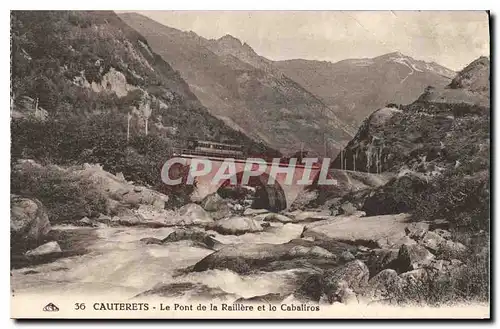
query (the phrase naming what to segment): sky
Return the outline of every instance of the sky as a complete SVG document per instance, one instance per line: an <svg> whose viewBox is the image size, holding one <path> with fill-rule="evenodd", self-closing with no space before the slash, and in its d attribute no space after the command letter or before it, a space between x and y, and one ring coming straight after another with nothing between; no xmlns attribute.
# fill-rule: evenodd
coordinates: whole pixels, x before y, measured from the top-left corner
<svg viewBox="0 0 500 329"><path fill-rule="evenodd" d="M420 60L432 61L458 71L481 55L489 56L489 26L487 13L483 11L139 11L139 13L149 17L165 25L186 31L192 31L208 39L219 38L229 34L248 44L259 54L273 60L279 60L299 58L335 62L350 58L369 58L396 51Z"/></svg>

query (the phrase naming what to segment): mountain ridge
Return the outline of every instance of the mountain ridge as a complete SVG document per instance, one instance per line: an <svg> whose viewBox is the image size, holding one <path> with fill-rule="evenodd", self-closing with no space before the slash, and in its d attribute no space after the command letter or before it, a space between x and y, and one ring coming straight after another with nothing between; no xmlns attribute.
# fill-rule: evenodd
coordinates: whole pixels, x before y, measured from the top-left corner
<svg viewBox="0 0 500 329"><path fill-rule="evenodd" d="M227 122L233 122L245 133L257 139L261 140L286 153L294 153L303 146L317 154L323 154L325 141L349 141L352 131L345 127L344 123L316 96L275 67L271 61L256 54L251 47L228 35L218 39L206 39L191 32L184 32L161 24L144 16L133 13L120 14L122 19L146 37L153 48L179 71L199 99L217 116ZM338 145L331 145L330 153L339 151Z"/></svg>
<svg viewBox="0 0 500 329"><path fill-rule="evenodd" d="M106 11L12 11L11 16L11 66L11 101L12 159L29 158L43 162L63 165L88 162L101 163L108 171L121 172L129 179L138 180L152 185L161 183L160 174L162 165L172 154L173 147L183 147L187 139L194 138L241 144L249 154L280 154L265 145L230 127L207 110L178 73L152 49L145 38L120 19L114 12Z"/></svg>
<svg viewBox="0 0 500 329"><path fill-rule="evenodd" d="M274 62L276 66L311 92L319 97L327 105L344 121L357 128L364 118L375 109L390 103L407 104L417 98L428 85L441 86L447 85L455 75L453 71L435 63L416 60L397 51L372 58L347 59L335 62L298 59L279 61Z"/></svg>
<svg viewBox="0 0 500 329"><path fill-rule="evenodd" d="M471 155L475 153L484 156L489 135L489 59L481 57L468 65L455 76L451 83L443 87L428 87L413 103L406 105L392 104L377 110L365 119L358 132L332 164L336 168L372 172L394 171L399 172L403 167L407 170L435 174L447 167L461 165L472 165L465 161L475 161ZM471 148L470 153L463 150L466 146Z"/></svg>

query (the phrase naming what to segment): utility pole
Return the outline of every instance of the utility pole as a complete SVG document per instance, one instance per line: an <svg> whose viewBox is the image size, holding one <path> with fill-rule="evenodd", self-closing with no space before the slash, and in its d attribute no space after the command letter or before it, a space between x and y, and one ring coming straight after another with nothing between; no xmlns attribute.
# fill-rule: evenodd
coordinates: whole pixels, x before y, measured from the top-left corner
<svg viewBox="0 0 500 329"><path fill-rule="evenodd" d="M132 116L130 112L128 113L127 124L127 144L128 144L130 136L130 122L132 118Z"/></svg>
<svg viewBox="0 0 500 329"><path fill-rule="evenodd" d="M356 165L357 153L357 149L356 151L353 155L353 171L356 171Z"/></svg>
<svg viewBox="0 0 500 329"><path fill-rule="evenodd" d="M327 156L327 148L326 135L324 131L323 136L324 152L324 158L328 157Z"/></svg>
<svg viewBox="0 0 500 329"><path fill-rule="evenodd" d="M382 148L379 148L379 173L383 172L382 171Z"/></svg>
<svg viewBox="0 0 500 329"><path fill-rule="evenodd" d="M340 169L343 170L343 151L345 150L341 149L340 158Z"/></svg>

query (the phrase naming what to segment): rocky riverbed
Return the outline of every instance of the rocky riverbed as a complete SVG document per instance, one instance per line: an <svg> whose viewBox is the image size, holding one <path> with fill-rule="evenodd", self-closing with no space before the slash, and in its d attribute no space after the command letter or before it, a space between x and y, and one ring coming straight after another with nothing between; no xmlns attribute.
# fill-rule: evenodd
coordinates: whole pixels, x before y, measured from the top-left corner
<svg viewBox="0 0 500 329"><path fill-rule="evenodd" d="M447 222L411 223L407 214L365 217L360 213L333 216L326 210L293 211L276 214L263 209L230 210L227 217L218 218L224 202L215 197L200 204L188 204L176 210L166 210L144 205L121 216L112 217L101 215L90 218L83 218L75 223L50 226L36 201L20 198L13 200L13 232L24 238L25 252L13 252L11 277L13 293L90 294L132 298L164 297L192 300L217 300L223 302L270 302L279 303L290 300L316 304L388 303L394 305L408 301L425 303L425 294L439 282L448 282L459 276L464 266L461 257L467 251L465 246L452 240Z"/></svg>

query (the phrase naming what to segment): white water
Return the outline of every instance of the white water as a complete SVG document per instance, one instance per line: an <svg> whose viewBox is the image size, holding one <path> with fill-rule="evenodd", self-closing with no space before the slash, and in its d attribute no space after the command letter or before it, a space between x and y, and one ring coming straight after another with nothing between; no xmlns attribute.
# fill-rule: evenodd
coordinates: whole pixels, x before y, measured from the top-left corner
<svg viewBox="0 0 500 329"><path fill-rule="evenodd" d="M240 275L229 270L212 270L183 274L178 271L195 264L213 251L195 245L192 241L186 240L162 245L146 244L138 240L147 237L152 237L162 239L169 235L175 228L104 227L94 229L98 238L89 241L87 248L89 252L83 255L57 259L53 262L12 270L12 288L16 294L38 294L49 293L55 295L100 295L109 298L131 298L160 284L187 282L203 284L211 288L218 288L228 293L247 298L270 293L291 293L294 288L290 283L299 270L278 271L247 275ZM294 224L279 225L267 232L235 236L215 234L217 239L225 244L250 242L257 243L284 243L300 236L303 226ZM82 230L82 228L66 226L53 228L63 230Z"/></svg>

